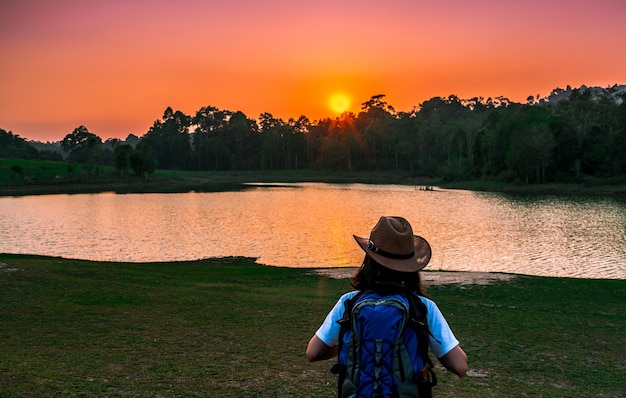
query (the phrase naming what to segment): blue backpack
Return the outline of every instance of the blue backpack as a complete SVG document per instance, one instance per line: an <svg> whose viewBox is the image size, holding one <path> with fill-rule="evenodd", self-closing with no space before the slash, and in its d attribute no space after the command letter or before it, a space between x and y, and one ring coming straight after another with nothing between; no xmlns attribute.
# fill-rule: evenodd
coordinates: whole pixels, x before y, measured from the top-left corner
<svg viewBox="0 0 626 398"><path fill-rule="evenodd" d="M428 356L429 332L426 319L426 307L416 294L404 289L381 290L360 292L345 302L344 318L339 321L340 331L338 346L338 362L331 371L339 375L338 386L338 397L369 398L373 397L388 398L408 397L423 398L432 396L432 388L437 382L432 363Z"/></svg>

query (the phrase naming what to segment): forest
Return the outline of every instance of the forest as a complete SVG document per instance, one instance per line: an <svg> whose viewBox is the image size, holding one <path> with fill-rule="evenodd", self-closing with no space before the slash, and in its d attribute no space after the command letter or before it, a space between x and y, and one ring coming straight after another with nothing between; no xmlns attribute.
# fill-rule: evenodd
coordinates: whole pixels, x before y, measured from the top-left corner
<svg viewBox="0 0 626 398"><path fill-rule="evenodd" d="M264 112L256 121L239 111L222 110L212 106L201 107L193 116L168 107L143 136L129 135L126 140L110 139L104 141L81 124L60 141L61 153L38 149L34 143L0 128L0 157L39 158L91 165L113 165L122 176L132 173L139 175L150 174L156 169L214 171L308 169L330 171L383 171L401 173L408 176L425 176L450 181L486 179L504 182L531 184L550 182L584 182L591 179L624 179L626 171L626 85L605 87L556 88L548 97L529 96L526 103L513 102L504 97L463 99L454 95L431 98L409 112L397 112L382 94L373 96L363 104L358 114L348 112L336 117L311 121L305 115L286 121Z"/></svg>

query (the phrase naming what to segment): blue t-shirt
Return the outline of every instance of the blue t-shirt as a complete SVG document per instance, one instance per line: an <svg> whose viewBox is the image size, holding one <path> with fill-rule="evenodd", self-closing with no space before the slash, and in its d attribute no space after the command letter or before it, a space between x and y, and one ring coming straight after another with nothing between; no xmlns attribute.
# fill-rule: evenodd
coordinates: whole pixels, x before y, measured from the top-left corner
<svg viewBox="0 0 626 398"><path fill-rule="evenodd" d="M426 305L427 311L427 322L432 336L429 337L429 347L434 356L438 358L442 357L459 344L443 315L435 303L430 299L420 296L421 301ZM315 333L318 338L328 346L333 346L337 344L339 338L340 326L337 321L343 318L345 308L343 303L355 295L358 291L352 291L341 296L335 305L331 310L320 327Z"/></svg>

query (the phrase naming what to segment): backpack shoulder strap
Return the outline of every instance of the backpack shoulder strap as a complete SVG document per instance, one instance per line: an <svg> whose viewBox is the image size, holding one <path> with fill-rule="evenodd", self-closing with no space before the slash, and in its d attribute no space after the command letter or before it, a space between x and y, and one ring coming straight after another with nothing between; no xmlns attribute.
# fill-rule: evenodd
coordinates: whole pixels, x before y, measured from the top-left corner
<svg viewBox="0 0 626 398"><path fill-rule="evenodd" d="M412 292L407 292L407 299L409 300L410 322L411 325L416 332L418 339L418 350L426 365L422 371L422 377L427 380L430 380L431 387L437 384L437 378L433 371L434 365L429 356L429 336L438 341L432 334L429 328L427 318L427 309L425 305L416 293Z"/></svg>
<svg viewBox="0 0 626 398"><path fill-rule="evenodd" d="M342 318L337 321L340 326L338 344L338 352L341 352L345 333L351 327L352 315L352 310L357 300L366 292L360 291L350 298L345 300L343 304L344 308L343 314ZM340 370L339 368L341 364L337 363L332 367L331 372L335 374L340 374Z"/></svg>
<svg viewBox="0 0 626 398"><path fill-rule="evenodd" d="M340 325L340 328L338 342L338 350L337 361L331 368L331 373L338 375L338 397L342 397L342 386L347 374L347 365L341 363L340 358L343 349L344 335L351 328L352 320L352 310L358 299L366 292L362 291L358 291L355 295L344 302L344 312L342 318L336 322Z"/></svg>
<svg viewBox="0 0 626 398"><path fill-rule="evenodd" d="M350 323L352 315L352 310L354 306L357 301L365 292L363 291L359 291L352 297L344 301L344 310L343 317L337 321L342 327L342 329L345 329L345 325L347 325Z"/></svg>

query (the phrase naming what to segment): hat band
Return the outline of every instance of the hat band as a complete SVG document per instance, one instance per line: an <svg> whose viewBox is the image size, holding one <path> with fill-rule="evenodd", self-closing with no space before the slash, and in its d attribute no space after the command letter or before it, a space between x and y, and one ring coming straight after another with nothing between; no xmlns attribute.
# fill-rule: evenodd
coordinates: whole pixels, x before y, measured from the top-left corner
<svg viewBox="0 0 626 398"><path fill-rule="evenodd" d="M388 252L385 251L379 248L370 240L368 243L367 247L375 253L387 258L394 259L409 259L413 257L414 255L414 251L408 254L396 254Z"/></svg>

